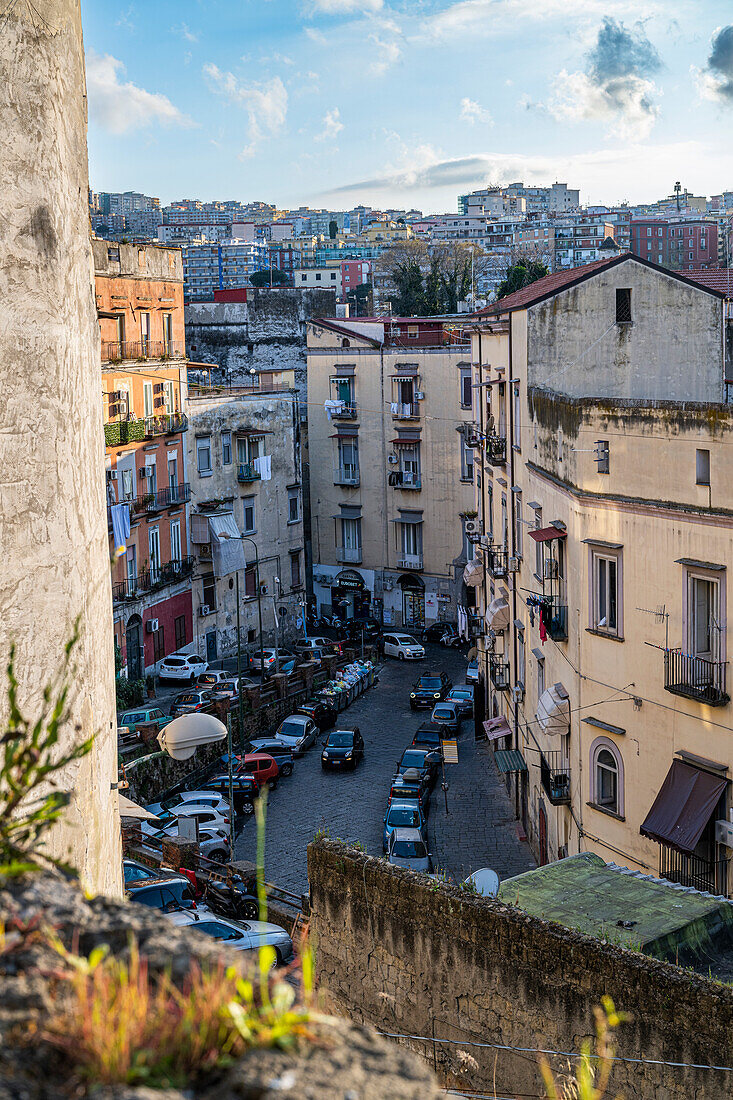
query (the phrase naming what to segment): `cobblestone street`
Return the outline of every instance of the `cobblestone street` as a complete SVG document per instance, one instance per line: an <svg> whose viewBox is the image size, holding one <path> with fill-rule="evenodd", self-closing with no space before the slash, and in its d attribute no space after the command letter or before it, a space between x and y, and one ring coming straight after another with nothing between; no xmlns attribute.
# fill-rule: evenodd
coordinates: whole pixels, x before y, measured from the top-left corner
<svg viewBox="0 0 733 1100"><path fill-rule="evenodd" d="M292 776L282 780L268 800L265 871L267 880L299 894L307 891L307 845L321 828L335 838L361 842L370 854L382 854L382 832L388 787L401 753L410 743L417 727L430 715L427 711L411 712L409 705L410 686L421 673L444 669L456 684L464 682L466 663L463 653L428 645L428 659L411 666L388 659L381 670L379 682L338 717L346 729L358 724L365 742L365 759L353 773L322 772L318 743L296 764ZM432 794L428 831L436 867L460 879L480 867L491 866L503 879L535 866L528 845L519 839L510 801L496 772L490 746L474 743L472 722L464 721L459 744L459 764L446 766L449 785L447 815L439 782ZM253 819L247 819L235 845L236 859L255 859L256 831Z"/></svg>

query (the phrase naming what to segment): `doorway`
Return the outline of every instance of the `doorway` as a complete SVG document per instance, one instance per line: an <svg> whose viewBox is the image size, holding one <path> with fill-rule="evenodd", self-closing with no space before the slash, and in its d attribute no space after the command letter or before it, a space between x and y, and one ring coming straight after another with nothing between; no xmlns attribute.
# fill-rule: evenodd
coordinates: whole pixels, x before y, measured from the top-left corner
<svg viewBox="0 0 733 1100"><path fill-rule="evenodd" d="M540 866L544 866L549 862L548 853L547 824L547 816L543 805L540 805L539 810L539 860Z"/></svg>
<svg viewBox="0 0 733 1100"><path fill-rule="evenodd" d="M128 622L126 628L126 640L127 674L129 682L141 680L144 674L144 655L142 640L142 621L139 615L134 615Z"/></svg>
<svg viewBox="0 0 733 1100"><path fill-rule="evenodd" d="M206 661L210 664L217 660L217 634L216 630L211 630L206 633Z"/></svg>

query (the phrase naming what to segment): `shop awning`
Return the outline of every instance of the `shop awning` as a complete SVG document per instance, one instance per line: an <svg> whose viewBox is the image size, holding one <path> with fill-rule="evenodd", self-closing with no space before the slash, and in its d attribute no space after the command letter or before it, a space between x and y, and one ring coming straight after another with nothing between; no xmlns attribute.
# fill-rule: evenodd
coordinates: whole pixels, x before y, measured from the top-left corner
<svg viewBox="0 0 733 1100"><path fill-rule="evenodd" d="M496 632L501 632L508 626L510 619L510 610L508 601L500 597L493 600L487 610L485 618L487 628Z"/></svg>
<svg viewBox="0 0 733 1100"><path fill-rule="evenodd" d="M675 760L672 765L648 814L640 829L641 834L686 854L692 854L715 810L728 781L725 777L718 776Z"/></svg>
<svg viewBox="0 0 733 1100"><path fill-rule="evenodd" d="M209 516L209 526L211 537L213 572L216 577L222 577L246 568L244 544L232 512L227 514Z"/></svg>
<svg viewBox="0 0 733 1100"><path fill-rule="evenodd" d="M511 749L509 750L497 750L494 755L497 766L499 771L504 774L515 772L524 772L528 771L527 765L520 750Z"/></svg>
<svg viewBox="0 0 733 1100"><path fill-rule="evenodd" d="M411 436L401 436L390 441L391 445L396 446L413 446L421 441L421 437L419 433Z"/></svg>
<svg viewBox="0 0 733 1100"><path fill-rule="evenodd" d="M544 691L538 701L536 715L539 725L547 735L559 734L565 734L569 733L570 717L570 704L568 692L561 683L556 683Z"/></svg>
<svg viewBox="0 0 733 1100"><path fill-rule="evenodd" d="M511 728L504 716L499 716L483 722L483 728L488 740L494 741L511 734Z"/></svg>
<svg viewBox="0 0 733 1100"><path fill-rule="evenodd" d="M463 576L464 583L470 587L475 587L482 583L484 573L483 564L478 558L468 562L464 569Z"/></svg>
<svg viewBox="0 0 733 1100"><path fill-rule="evenodd" d="M537 542L544 542L556 539L565 538L568 532L552 526L548 527L534 530L529 530L530 537Z"/></svg>

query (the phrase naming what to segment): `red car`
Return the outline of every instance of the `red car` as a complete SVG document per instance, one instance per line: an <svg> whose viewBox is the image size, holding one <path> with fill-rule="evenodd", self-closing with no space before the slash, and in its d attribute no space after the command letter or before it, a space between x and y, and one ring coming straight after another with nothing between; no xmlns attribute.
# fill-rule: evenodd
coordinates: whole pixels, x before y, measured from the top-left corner
<svg viewBox="0 0 733 1100"><path fill-rule="evenodd" d="M240 757L239 771L253 776L260 788L266 783L271 790L276 786L279 775L279 768L273 757L265 753L251 753Z"/></svg>

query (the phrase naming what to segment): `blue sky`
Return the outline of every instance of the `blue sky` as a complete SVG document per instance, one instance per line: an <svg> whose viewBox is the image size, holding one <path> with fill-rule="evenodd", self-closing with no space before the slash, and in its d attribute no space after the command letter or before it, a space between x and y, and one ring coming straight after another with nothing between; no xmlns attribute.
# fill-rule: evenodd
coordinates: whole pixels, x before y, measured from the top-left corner
<svg viewBox="0 0 733 1100"><path fill-rule="evenodd" d="M304 204L342 208L362 202L377 206L417 207L427 212L454 211L458 194L492 182L549 183L558 178L580 188L584 202L647 201L670 192L676 179L698 194L733 189L733 7L725 0L483 0L121 0L82 0L90 116L89 139L91 185L98 190L140 190L168 201L182 197L258 199L288 206Z"/></svg>

